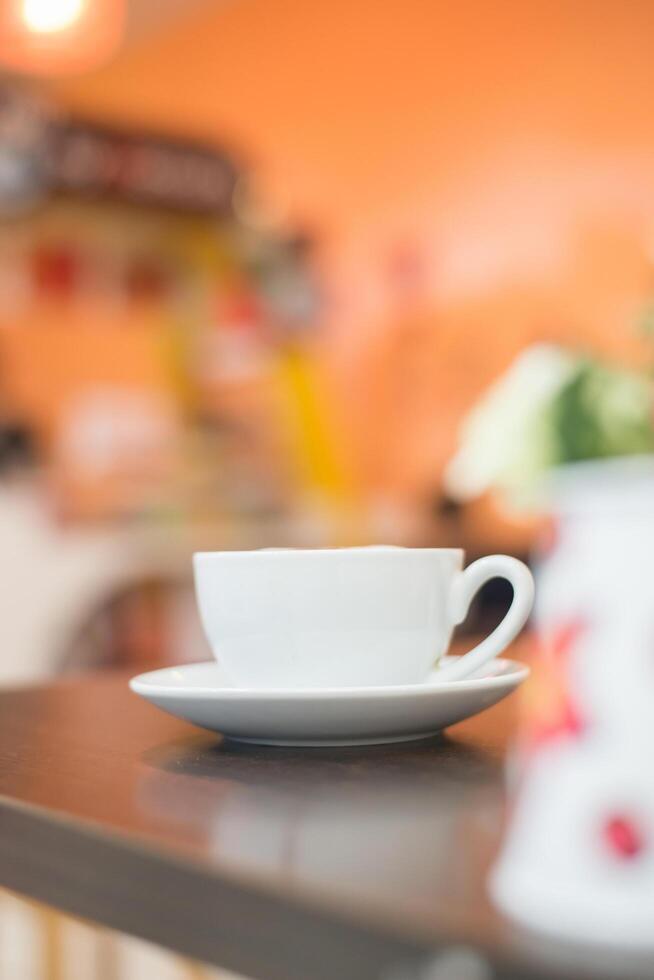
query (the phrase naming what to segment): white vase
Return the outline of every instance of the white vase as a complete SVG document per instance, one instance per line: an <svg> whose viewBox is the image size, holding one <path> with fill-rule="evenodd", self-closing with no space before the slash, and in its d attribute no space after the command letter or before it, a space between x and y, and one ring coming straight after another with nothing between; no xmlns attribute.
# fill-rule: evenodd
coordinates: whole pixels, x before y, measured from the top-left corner
<svg viewBox="0 0 654 980"><path fill-rule="evenodd" d="M556 530L551 550L540 561L535 619L538 642L534 674L526 693L524 716L513 757L513 799L506 837L490 879L491 896L501 909L527 926L575 940L654 948L654 458L643 457L571 465L555 473L548 491Z"/></svg>

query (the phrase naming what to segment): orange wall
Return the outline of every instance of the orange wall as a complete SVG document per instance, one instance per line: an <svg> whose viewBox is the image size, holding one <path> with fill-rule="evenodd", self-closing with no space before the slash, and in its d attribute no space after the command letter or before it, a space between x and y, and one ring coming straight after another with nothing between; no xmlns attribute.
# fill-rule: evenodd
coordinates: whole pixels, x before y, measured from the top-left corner
<svg viewBox="0 0 654 980"><path fill-rule="evenodd" d="M65 103L96 115L227 140L248 153L272 211L285 219L306 221L323 235L323 262L332 293L326 358L348 418L348 431L369 479L399 491L422 486L436 475L450 449L457 420L477 392L524 342L543 337L564 337L632 357L641 354L630 330L654 280L654 129L650 103L654 89L654 5L648 0L461 0L455 4L428 0L234 0L212 4L88 78L56 83L55 91ZM406 385L390 384L384 366L398 357L393 331L380 329L390 302L384 272L388 250L405 238L414 238L430 260L422 312L412 327L414 367L405 365Z"/></svg>

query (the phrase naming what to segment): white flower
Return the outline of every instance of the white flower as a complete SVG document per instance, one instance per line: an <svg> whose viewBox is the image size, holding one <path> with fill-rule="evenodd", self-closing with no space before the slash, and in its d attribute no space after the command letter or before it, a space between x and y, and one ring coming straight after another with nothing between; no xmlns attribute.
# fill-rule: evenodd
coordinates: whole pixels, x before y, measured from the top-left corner
<svg viewBox="0 0 654 980"><path fill-rule="evenodd" d="M495 382L467 416L461 428L459 449L447 467L444 476L445 488L453 498L466 501L481 495L492 487L501 489L514 494L530 486L541 472L556 461L556 447L548 410L580 363L580 358L555 346L540 344L529 348L519 355L504 375Z"/></svg>

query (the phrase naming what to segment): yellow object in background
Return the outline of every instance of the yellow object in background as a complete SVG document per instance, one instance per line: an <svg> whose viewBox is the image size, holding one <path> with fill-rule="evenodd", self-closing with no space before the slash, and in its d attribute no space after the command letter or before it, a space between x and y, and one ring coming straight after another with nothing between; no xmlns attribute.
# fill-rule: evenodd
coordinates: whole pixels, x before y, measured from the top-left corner
<svg viewBox="0 0 654 980"><path fill-rule="evenodd" d="M274 356L273 377L275 400L280 412L282 431L291 455L292 463L301 493L324 500L327 507L339 511L355 510L356 498L354 482L337 447L338 442L317 369L317 365L309 350L299 344L282 346Z"/></svg>

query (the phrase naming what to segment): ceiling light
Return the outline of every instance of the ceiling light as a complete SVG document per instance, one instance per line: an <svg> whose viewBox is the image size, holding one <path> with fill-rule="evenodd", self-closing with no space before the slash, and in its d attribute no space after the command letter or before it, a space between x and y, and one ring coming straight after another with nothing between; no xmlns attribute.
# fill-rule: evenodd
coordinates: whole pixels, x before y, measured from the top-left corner
<svg viewBox="0 0 654 980"><path fill-rule="evenodd" d="M53 33L65 30L73 25L80 18L84 11L86 0L23 0L22 11L22 18L27 28L31 31L37 33Z"/></svg>

